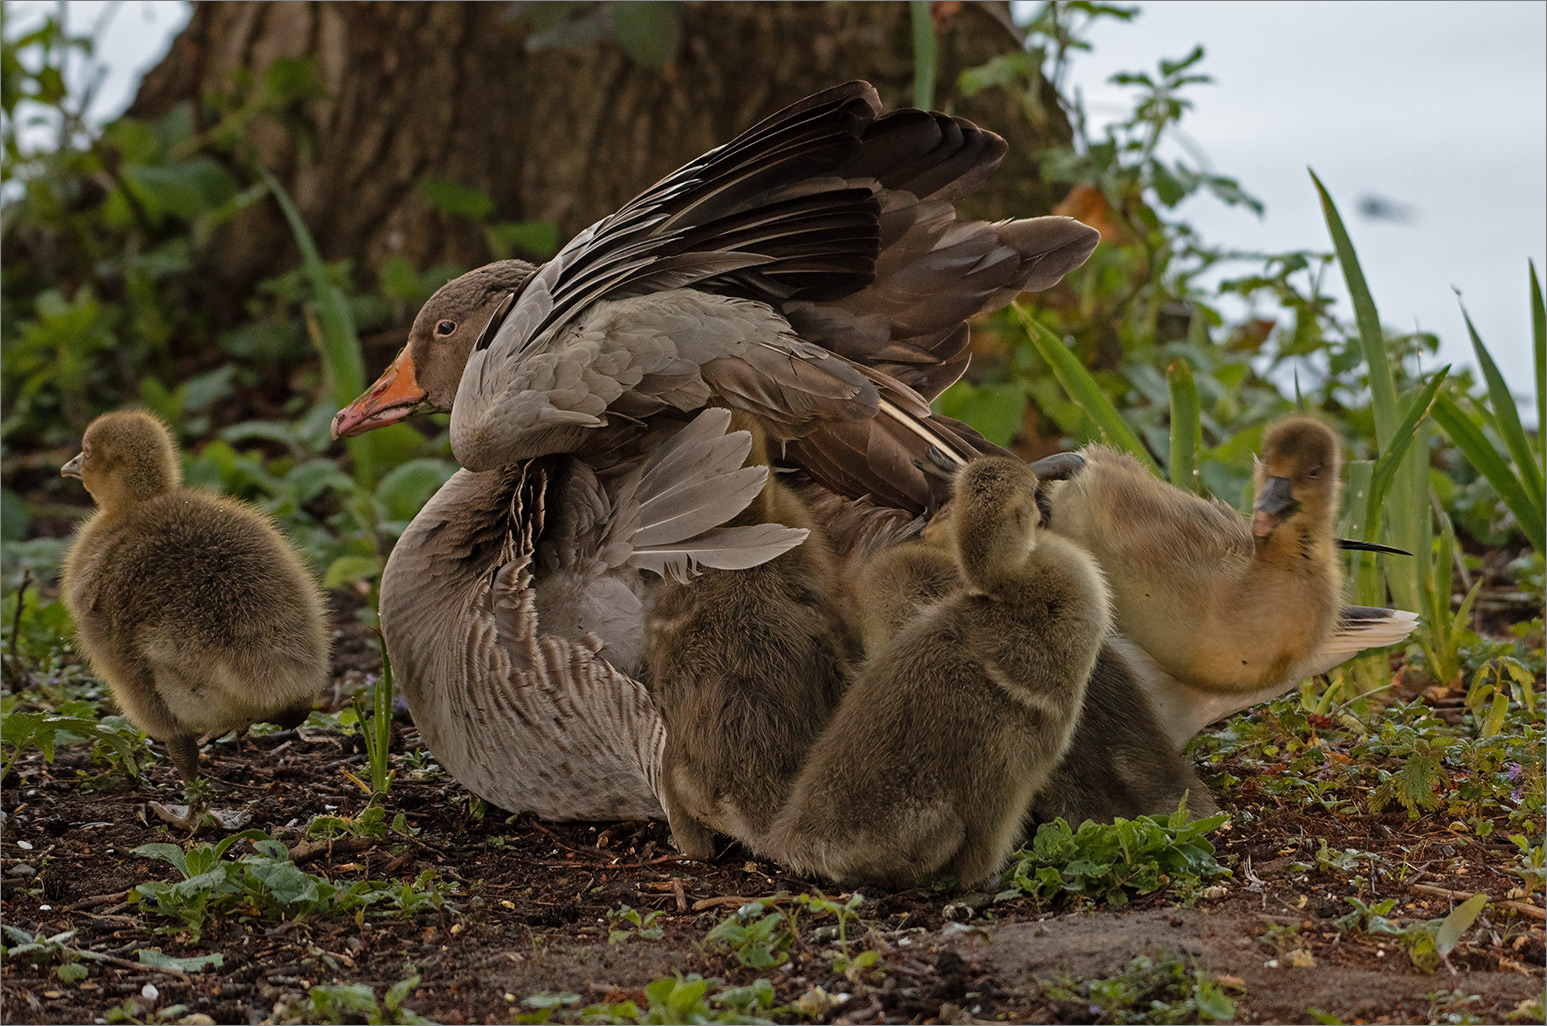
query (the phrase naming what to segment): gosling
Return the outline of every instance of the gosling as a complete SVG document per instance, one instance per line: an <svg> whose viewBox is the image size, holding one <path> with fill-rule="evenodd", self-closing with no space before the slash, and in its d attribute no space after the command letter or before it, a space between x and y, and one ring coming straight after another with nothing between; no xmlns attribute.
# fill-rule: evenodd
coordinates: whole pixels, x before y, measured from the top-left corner
<svg viewBox="0 0 1547 1026"><path fill-rule="evenodd" d="M1110 624L1108 588L1094 562L1073 544L1037 531L1036 476L1013 457L988 457L971 462L959 472L951 506L956 559L966 588L930 607L872 654L814 748L770 834L777 858L794 869L836 881L905 885L937 873L951 873L964 888L980 884L1002 864L1021 834L1030 801L1055 769L1072 735L1090 672ZM862 576L857 584L886 579L884 574ZM858 604L887 597L860 594Z"/></svg>
<svg viewBox="0 0 1547 1026"><path fill-rule="evenodd" d="M1112 581L1117 626L1171 677L1208 692L1253 693L1303 677L1334 630L1341 607L1341 575L1333 536L1340 498L1338 438L1329 427L1311 418L1291 417L1269 426L1255 471L1256 498L1250 526L1227 504L1203 499L1158 480L1129 455L1098 444L1082 451L1085 466L1052 492L1049 528L1089 550Z"/></svg>
<svg viewBox="0 0 1547 1026"><path fill-rule="evenodd" d="M757 567L734 571L709 569L685 583L668 580L662 583L646 615L646 681L667 729L660 774L662 803L677 847L692 858L707 859L715 853L715 834L725 834L761 854L774 812L783 804L807 752L836 707L850 677L853 644L834 597L836 558L804 506L770 471L766 485L749 506L729 522L732 526L775 523L811 532L801 544ZM747 463L768 465L763 431L751 415L732 412L732 429L751 431L754 441Z"/></svg>
<svg viewBox="0 0 1547 1026"><path fill-rule="evenodd" d="M1191 820L1216 814L1218 807L1194 768L1171 742L1146 692L1155 684L1145 676L1155 672L1149 659L1119 634L1107 637L1090 675L1074 734L1061 761L1031 802L1032 820L1045 823L1060 817L1076 827L1085 821L1110 822L1117 817L1164 816L1173 813L1184 799ZM943 513L925 528L920 542L905 543L877 554L860 570L855 593L865 596L854 612L868 653L877 651L918 615L965 585L948 550L954 543L950 517Z"/></svg>
<svg viewBox="0 0 1547 1026"><path fill-rule="evenodd" d="M1062 761L1031 803L1032 819L1039 824L1061 818L1075 828L1087 820L1102 823L1145 816L1168 816L1185 800L1188 820L1212 816L1220 810L1193 765L1172 745L1142 683L1148 660L1120 635L1113 635L1104 645L1089 679L1078 725Z"/></svg>
<svg viewBox="0 0 1547 1026"><path fill-rule="evenodd" d="M235 500L182 486L179 455L167 427L148 412L124 411L99 416L86 430L81 452L62 467L62 475L80 479L99 507L78 533L63 563L62 590L83 653L106 682L126 718L150 737L164 742L185 785L197 779L200 734L220 735L264 720L293 728L305 719L329 675L329 642L321 592L297 553L259 512Z"/></svg>

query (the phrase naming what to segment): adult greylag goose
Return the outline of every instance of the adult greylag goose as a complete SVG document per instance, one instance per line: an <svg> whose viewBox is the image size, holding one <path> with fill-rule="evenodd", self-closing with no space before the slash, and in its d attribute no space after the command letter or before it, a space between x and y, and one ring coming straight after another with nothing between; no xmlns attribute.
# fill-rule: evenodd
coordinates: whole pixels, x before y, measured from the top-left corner
<svg viewBox="0 0 1547 1026"><path fill-rule="evenodd" d="M1280 695L1306 676L1327 670L1365 648L1404 640L1416 624L1416 616L1405 611L1344 606L1335 532L1340 493L1340 450L1335 432L1313 418L1290 417L1269 425L1255 470L1256 499L1250 524L1221 500L1208 501L1159 480L1130 455L1105 446L1088 446L1067 465L1069 479L1051 487L1049 527L1089 549L1112 580L1117 626L1153 664L1143 676L1170 735L1179 747L1209 721Z"/></svg>
<svg viewBox="0 0 1547 1026"><path fill-rule="evenodd" d="M165 742L182 781L192 783L198 775L199 735L218 735L266 720L291 728L304 720L329 677L327 620L320 588L296 551L261 513L238 501L181 485L181 466L171 433L156 417L143 411L121 411L98 416L86 429L81 452L62 467L62 475L81 479L99 509L81 528L63 562L61 590L84 654L103 677L126 718L151 737Z"/></svg>

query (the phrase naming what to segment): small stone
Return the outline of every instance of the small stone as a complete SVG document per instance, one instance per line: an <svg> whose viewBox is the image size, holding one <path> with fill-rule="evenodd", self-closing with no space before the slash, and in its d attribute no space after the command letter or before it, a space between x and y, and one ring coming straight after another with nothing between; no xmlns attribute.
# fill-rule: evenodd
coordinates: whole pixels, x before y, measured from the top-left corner
<svg viewBox="0 0 1547 1026"><path fill-rule="evenodd" d="M153 983L146 983L141 989L141 995L146 1001L156 1002L159 998L159 990Z"/></svg>
<svg viewBox="0 0 1547 1026"><path fill-rule="evenodd" d="M25 863L19 863L10 867L5 871L7 875L22 878L31 878L37 876L37 871L35 867Z"/></svg>

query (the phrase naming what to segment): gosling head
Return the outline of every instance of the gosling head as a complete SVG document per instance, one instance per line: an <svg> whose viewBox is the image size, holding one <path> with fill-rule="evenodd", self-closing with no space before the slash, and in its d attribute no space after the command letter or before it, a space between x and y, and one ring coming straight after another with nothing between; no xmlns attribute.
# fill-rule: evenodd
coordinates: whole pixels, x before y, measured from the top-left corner
<svg viewBox="0 0 1547 1026"><path fill-rule="evenodd" d="M516 291L537 268L526 260L503 260L480 267L446 283L425 302L411 328L407 345L369 390L336 415L331 428L334 439L357 435L421 412L449 412L474 345L504 300Z"/></svg>
<svg viewBox="0 0 1547 1026"><path fill-rule="evenodd" d="M1329 523L1336 512L1340 475L1340 447L1336 434L1322 422L1306 417L1291 417L1272 424L1264 436L1262 456L1255 463L1256 500L1252 520L1253 534L1259 539L1269 538L1282 525L1292 519L1314 524Z"/></svg>
<svg viewBox="0 0 1547 1026"><path fill-rule="evenodd" d="M967 464L958 474L951 506L952 520L951 530L956 540L963 574L974 589L983 591L1009 581L1022 567L1033 548L1040 515L1037 503L1037 477L1025 463L1011 457L984 457Z"/></svg>
<svg viewBox="0 0 1547 1026"><path fill-rule="evenodd" d="M97 504L105 510L113 510L175 491L181 484L181 466L176 446L169 430L157 417L145 411L132 410L108 413L98 417L88 427L83 438L82 451L61 468L61 475L80 479Z"/></svg>

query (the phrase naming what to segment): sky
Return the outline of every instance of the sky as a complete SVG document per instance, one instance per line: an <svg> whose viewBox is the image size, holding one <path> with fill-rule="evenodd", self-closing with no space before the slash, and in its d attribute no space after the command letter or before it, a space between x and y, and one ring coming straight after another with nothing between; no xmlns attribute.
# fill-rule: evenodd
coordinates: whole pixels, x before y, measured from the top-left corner
<svg viewBox="0 0 1547 1026"><path fill-rule="evenodd" d="M1529 397L1533 380L1526 260L1547 266L1547 2L1178 2L1140 3L1140 16L1128 23L1101 21L1090 30L1094 51L1074 57L1068 82L1082 94L1094 130L1129 109L1132 90L1107 84L1116 70L1152 70L1160 57L1180 58L1201 42L1207 54L1200 68L1215 81L1192 91L1193 106L1180 126L1193 154L1202 151L1213 171L1235 177L1267 206L1263 218L1205 197L1190 199L1180 212L1208 241L1259 252L1332 248L1307 169L1315 169L1341 209L1385 325L1433 332L1443 340L1439 363L1473 363L1454 289L1460 290L1475 325L1517 395ZM189 14L184 2L133 0L117 6L97 53L107 72L92 113L106 119L125 108L142 73L159 61ZM111 5L93 0L68 3L72 27L88 27ZM1384 200L1407 213L1406 220L1371 219L1358 213L1366 196ZM8 3L8 16L22 20L54 6L35 2ZM1349 318L1341 277L1332 275L1329 288Z"/></svg>
<svg viewBox="0 0 1547 1026"><path fill-rule="evenodd" d="M1094 127L1127 111L1133 90L1106 84L1116 70L1153 70L1159 58L1181 58L1200 42L1207 52L1200 68L1215 80L1192 91L1193 106L1179 126L1221 174L1231 175L1267 205L1264 218L1206 197L1190 200L1180 211L1206 239L1248 250L1332 249L1308 168L1326 185L1347 226L1384 325L1431 331L1443 340L1439 363L1474 363L1454 289L1459 289L1476 328L1517 396L1530 396L1533 375L1527 259L1534 260L1540 277L1547 269L1547 2L1316 3L1154 2L1131 23L1099 22L1091 29L1093 52L1075 57L1069 80L1082 93ZM1403 207L1411 216L1405 223L1359 216L1360 201L1369 195ZM1330 281L1344 318L1351 318L1340 275Z"/></svg>

